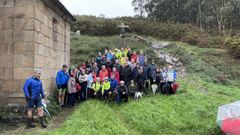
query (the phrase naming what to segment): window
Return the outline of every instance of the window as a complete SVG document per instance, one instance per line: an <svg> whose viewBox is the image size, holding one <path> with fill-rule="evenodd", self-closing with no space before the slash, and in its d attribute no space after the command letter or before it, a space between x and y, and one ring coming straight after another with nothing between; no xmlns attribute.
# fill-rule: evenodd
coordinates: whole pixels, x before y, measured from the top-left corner
<svg viewBox="0 0 240 135"><path fill-rule="evenodd" d="M53 27L53 41L57 41L57 34L58 36L57 27L57 21L54 17L52 21Z"/></svg>

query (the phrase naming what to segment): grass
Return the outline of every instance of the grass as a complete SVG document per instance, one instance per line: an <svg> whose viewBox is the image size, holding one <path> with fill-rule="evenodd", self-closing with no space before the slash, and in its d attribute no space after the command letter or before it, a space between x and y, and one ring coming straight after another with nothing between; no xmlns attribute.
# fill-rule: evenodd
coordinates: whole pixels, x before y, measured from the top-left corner
<svg viewBox="0 0 240 135"><path fill-rule="evenodd" d="M238 61L228 56L223 50L211 49L206 49L195 47L181 43L177 43L177 44L163 50L178 55L183 62L184 62L188 72L187 76L178 80L181 86L177 94L172 96L168 96L158 95L144 98L138 101L132 101L118 105L114 103L109 103L107 104L101 101L91 100L88 101L79 105L73 113L67 119L60 128L47 132L43 131L38 134L52 134L56 135L60 134L73 135L77 134L88 135L93 135L98 134L103 135L107 134L114 135L196 135L218 135L222 134L216 123L216 118L218 107L225 104L238 100L240 96L239 80L237 75L233 73L239 73ZM105 48L113 48L119 45L120 41L117 36L107 37L99 37L81 36L80 38L75 35L73 35L72 39L71 56L73 64L78 64L78 63L95 56L96 52ZM155 58L153 51L146 43L140 43L133 39L127 39L126 42L133 50L142 50L146 52L149 57ZM217 80L218 75L227 76L227 83Z"/></svg>
<svg viewBox="0 0 240 135"><path fill-rule="evenodd" d="M101 101L91 100L84 103L77 107L73 114L67 118L67 120L61 127L50 132L41 133L44 134L76 134L91 135L98 134L102 135L107 134L115 135L120 134L143 135L147 134L154 135L188 135L192 134L197 135L218 135L222 133L216 124L216 116L218 107L224 104L237 100L240 97L239 88L235 87L227 87L222 85L210 83L203 80L197 76L188 76L185 78L180 80L181 87L176 95L170 96L157 95L152 97L146 97L138 101L131 101L128 103L124 103L119 106L114 103L107 104ZM202 89L208 89L203 92Z"/></svg>

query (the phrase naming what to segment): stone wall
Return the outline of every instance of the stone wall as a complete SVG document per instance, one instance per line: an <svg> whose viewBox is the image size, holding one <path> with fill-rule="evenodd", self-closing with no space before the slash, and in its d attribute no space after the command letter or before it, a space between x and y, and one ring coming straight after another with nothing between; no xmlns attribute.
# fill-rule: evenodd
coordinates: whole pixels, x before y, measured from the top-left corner
<svg viewBox="0 0 240 135"><path fill-rule="evenodd" d="M35 15L34 19L36 32L35 30L35 64L34 66L42 69L43 71L42 78L45 89L48 94L51 90L55 90L55 78L57 71L61 68L63 64L69 64L70 62L70 24L67 22L55 12L51 9L46 6L41 0L38 0L37 7L36 5ZM53 19L56 20L55 24L57 27L56 31L57 39L56 41L53 37Z"/></svg>
<svg viewBox="0 0 240 135"><path fill-rule="evenodd" d="M19 100L13 99L19 97L23 99L23 95L22 90L25 80L32 75L33 69L37 67L43 70L42 77L44 87L47 93L51 93L50 90L55 90L55 80L56 72L60 69L63 64L70 64L70 24L66 21L50 8L44 4L42 0L0 0L0 62L0 104L19 102ZM57 40L53 40L53 18L57 21L56 25L57 27L56 32L57 36ZM12 98L13 100L9 100Z"/></svg>

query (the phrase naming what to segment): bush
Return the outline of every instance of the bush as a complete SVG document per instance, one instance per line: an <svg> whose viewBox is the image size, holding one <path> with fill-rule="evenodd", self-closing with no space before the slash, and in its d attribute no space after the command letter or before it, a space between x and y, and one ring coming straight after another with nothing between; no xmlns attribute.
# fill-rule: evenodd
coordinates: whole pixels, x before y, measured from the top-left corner
<svg viewBox="0 0 240 135"><path fill-rule="evenodd" d="M117 27L119 24L124 23L130 26L129 32L137 33L139 35L145 35L154 37L160 39L165 40L180 41L194 45L197 45L201 47L218 47L223 44L222 43L223 39L215 36L210 35L210 34L200 30L200 29L194 26L187 24L177 24L173 22L168 22L164 23L158 22L154 22L146 20L141 20L131 17L127 17L111 19L100 18L93 16L76 16L77 20L72 26L72 30L75 31L80 30L82 34L98 36L102 36L117 35L120 33Z"/></svg>
<svg viewBox="0 0 240 135"><path fill-rule="evenodd" d="M234 56L238 58L240 58L240 38L238 37L228 37L230 38L226 38L225 43L225 45L229 48L229 52Z"/></svg>

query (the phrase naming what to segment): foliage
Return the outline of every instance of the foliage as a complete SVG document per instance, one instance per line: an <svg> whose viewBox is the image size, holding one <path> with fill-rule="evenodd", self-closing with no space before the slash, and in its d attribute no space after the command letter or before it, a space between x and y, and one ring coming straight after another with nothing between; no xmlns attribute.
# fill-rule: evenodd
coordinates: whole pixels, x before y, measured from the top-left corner
<svg viewBox="0 0 240 135"><path fill-rule="evenodd" d="M95 134L110 134L114 135L120 134L143 135L147 134L156 135L176 134L181 135L191 134L200 135L222 135L221 131L216 124L216 115L219 106L237 100L240 95L239 92L239 88L235 87L227 87L222 85L218 85L204 81L200 77L194 76L188 76L185 78L180 80L181 87L176 95L170 96L157 95L153 97L145 97L138 101L132 101L118 105L114 103L105 103L101 101L91 100L84 103L77 107L73 114L69 116L64 124L59 128L50 132L43 132L40 134L86 134L90 135Z"/></svg>
<svg viewBox="0 0 240 135"><path fill-rule="evenodd" d="M219 106L238 100L240 95L239 90L239 81L240 71L239 62L229 56L224 50L216 49L211 49L201 48L182 43L177 43L163 49L164 51L174 54L179 57L187 68L188 75L183 78L179 78L180 88L176 95L170 96L159 95L146 97L137 101L132 101L118 105L115 103L105 103L101 101L94 100L90 100L79 105L73 113L71 114L60 128L50 131L43 131L38 134L51 134L55 135L62 134L82 134L93 135L98 134L103 135L107 134L146 135L165 135L169 134L186 135L222 135L221 131L216 123L217 111ZM82 55L76 59L90 58L89 55L95 55L97 51L101 51L105 48L114 48L120 44L120 40L118 36L104 37L77 36L73 34L74 43L72 41L72 54L76 56ZM126 43L134 50L144 50L148 56L153 56L154 54L152 49L146 44L131 38L127 38ZM214 83L214 79L219 75L223 75L230 76L225 79L232 85L227 87L224 83ZM78 53L78 49L84 51L84 47L87 51L92 50L92 52L86 53Z"/></svg>
<svg viewBox="0 0 240 135"><path fill-rule="evenodd" d="M217 28L219 32L223 33L224 34L232 34L233 30L236 32L235 29L240 29L239 25L240 9L240 4L239 0L180 0L182 1L176 0L150 0L144 3L143 2L144 9L148 14L148 18L152 20L156 20L162 22L172 21L176 23L183 23L192 24L199 27L199 28L208 30L212 28L215 29ZM137 7L142 8L142 4ZM133 2L135 1L137 0L133 0ZM136 6L134 6L135 10Z"/></svg>
<svg viewBox="0 0 240 135"><path fill-rule="evenodd" d="M238 37L228 37L230 38L226 38L225 43L226 46L230 48L229 49L230 53L234 55L235 57L240 58L240 38Z"/></svg>
<svg viewBox="0 0 240 135"><path fill-rule="evenodd" d="M128 25L130 26L130 30L127 32L135 33L139 35L145 35L154 37L163 40L181 41L187 43L194 45L197 45L203 47L221 47L223 43L223 39L221 36L217 36L211 35L209 33L201 31L200 29L192 25L186 24L176 24L173 22L168 22L164 23L152 21L143 20L130 17L127 17L111 19L98 18L93 16L76 16L76 17L78 21L76 22L72 25L73 31L81 30L81 34L93 35L96 36L102 35L100 36L113 35L118 35L119 33L119 29L118 31L117 26L123 22Z"/></svg>

